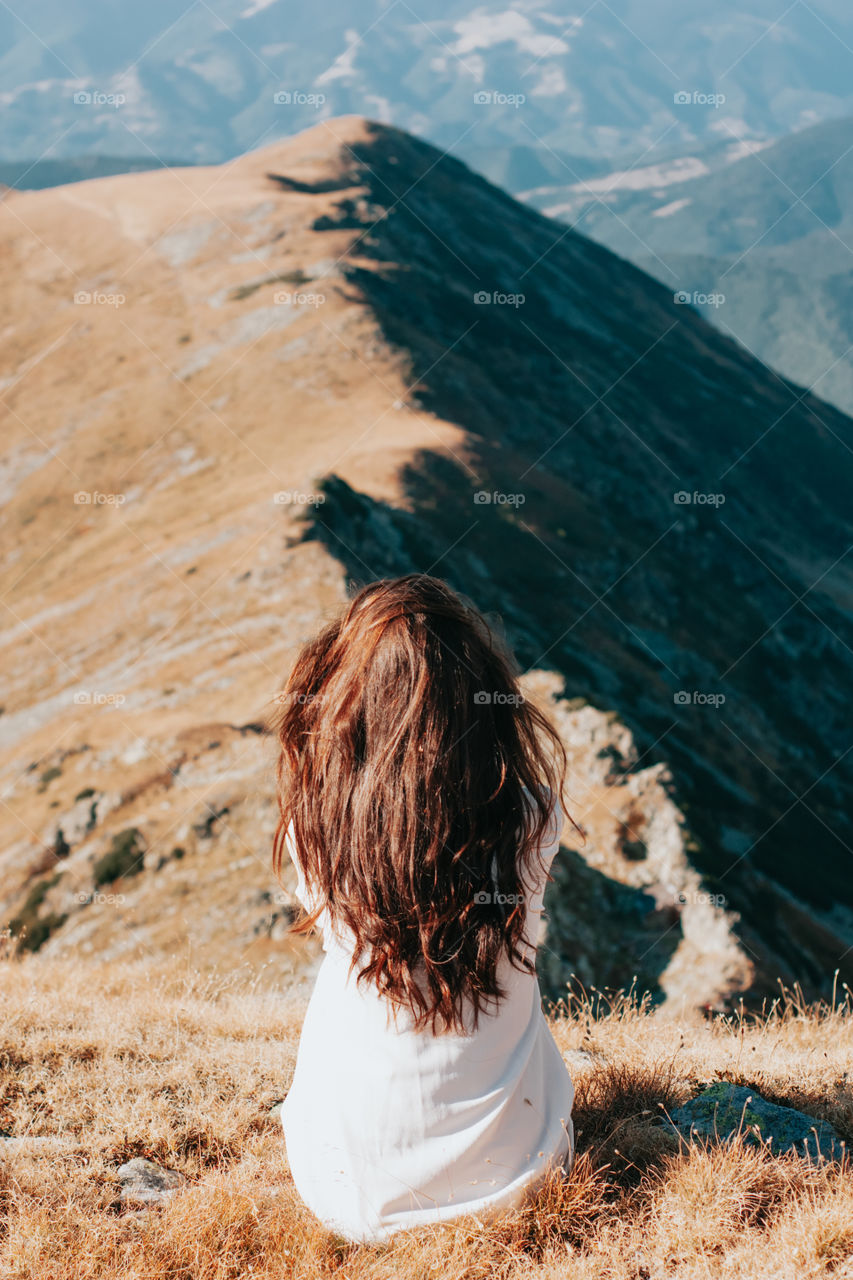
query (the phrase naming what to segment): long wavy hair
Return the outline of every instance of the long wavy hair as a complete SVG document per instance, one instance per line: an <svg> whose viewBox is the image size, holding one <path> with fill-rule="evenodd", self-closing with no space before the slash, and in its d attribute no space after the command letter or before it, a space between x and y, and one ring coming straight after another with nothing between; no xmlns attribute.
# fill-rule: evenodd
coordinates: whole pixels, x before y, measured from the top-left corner
<svg viewBox="0 0 853 1280"><path fill-rule="evenodd" d="M334 928L341 924L354 935L351 971L358 967L358 983L371 981L394 1004L410 1009L416 1029L466 1031L466 1011L476 1028L480 1012L497 1006L506 993L499 980L499 963L505 954L514 967L535 973L533 943L524 937L526 887L536 853L552 820L554 797L562 803L567 760L562 742L545 715L521 695L513 658L482 615L438 578L416 574L370 583L353 598L343 614L302 649L289 677L272 725L280 744L277 770L279 817L273 848L273 868L280 879L289 841L311 895L310 909L292 928L308 933L326 908Z"/></svg>

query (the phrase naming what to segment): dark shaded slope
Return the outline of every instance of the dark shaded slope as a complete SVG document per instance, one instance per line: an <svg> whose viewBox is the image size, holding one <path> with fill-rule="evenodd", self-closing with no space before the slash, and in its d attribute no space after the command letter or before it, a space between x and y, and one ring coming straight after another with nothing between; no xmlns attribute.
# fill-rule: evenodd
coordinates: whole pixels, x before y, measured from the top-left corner
<svg viewBox="0 0 853 1280"><path fill-rule="evenodd" d="M847 413L853 411L853 371L850 354L853 325L850 304L853 275L853 118L820 123L702 177L661 188L636 191L613 189L603 200L574 190L573 225L660 279L672 293L680 290L694 298L708 320L741 341L760 358L786 376L806 384ZM703 306L702 294L723 301Z"/></svg>
<svg viewBox="0 0 853 1280"><path fill-rule="evenodd" d="M525 664L555 666L566 675L568 690L617 709L645 746L669 757L700 848L696 860L744 918L743 938L768 949L817 986L824 984L852 941L843 914L826 930L789 895L820 911L853 903L848 805L853 749L847 706L853 663L850 491L853 480L853 423L771 373L648 278L606 251L523 207L423 143L377 125L371 142L352 151L369 202L342 201L341 226L363 225L347 267L352 290L370 304L390 341L410 355L414 398L469 432L471 456L456 461L425 455L406 477L411 512L390 511L332 482L315 530L336 550L356 578L413 568L437 571L503 613ZM479 292L525 295L522 304L474 301ZM511 501L477 501L476 491L511 495Z"/></svg>

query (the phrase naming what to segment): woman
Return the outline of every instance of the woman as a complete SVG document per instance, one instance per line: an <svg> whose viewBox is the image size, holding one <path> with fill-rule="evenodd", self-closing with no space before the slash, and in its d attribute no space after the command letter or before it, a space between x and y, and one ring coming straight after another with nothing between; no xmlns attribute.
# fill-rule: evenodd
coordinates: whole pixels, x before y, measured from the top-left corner
<svg viewBox="0 0 853 1280"><path fill-rule="evenodd" d="M281 1110L289 1162L298 1193L323 1223L351 1240L381 1240L404 1228L517 1206L540 1184L551 1166L569 1167L573 1154L573 1085L543 1015L534 962L544 888L561 833L566 754L553 727L520 693L512 660L479 613L437 578L414 575L371 583L301 652L287 684L278 723L280 819L273 853L277 875L288 852L297 870L297 896L307 912L295 930L321 929L325 953L303 1026L293 1084Z"/></svg>

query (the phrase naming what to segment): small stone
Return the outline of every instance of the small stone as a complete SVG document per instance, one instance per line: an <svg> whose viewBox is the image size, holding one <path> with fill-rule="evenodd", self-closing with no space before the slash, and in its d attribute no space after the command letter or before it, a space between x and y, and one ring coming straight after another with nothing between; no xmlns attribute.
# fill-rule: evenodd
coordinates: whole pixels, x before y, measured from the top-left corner
<svg viewBox="0 0 853 1280"><path fill-rule="evenodd" d="M143 1158L137 1157L122 1165L117 1172L122 1185L121 1199L124 1203L143 1204L153 1204L164 1203L187 1182L186 1177L177 1171L164 1168L153 1162Z"/></svg>
<svg viewBox="0 0 853 1280"><path fill-rule="evenodd" d="M607 1060L603 1054L579 1049L570 1049L563 1052L563 1057L567 1068L582 1071L591 1069L597 1066L605 1065Z"/></svg>
<svg viewBox="0 0 853 1280"><path fill-rule="evenodd" d="M792 1108L771 1103L752 1090L722 1081L708 1087L696 1097L671 1113L671 1123L685 1138L693 1136L725 1142L740 1132L748 1145L767 1145L775 1155L790 1151L808 1155L814 1160L840 1157L843 1144L831 1125Z"/></svg>

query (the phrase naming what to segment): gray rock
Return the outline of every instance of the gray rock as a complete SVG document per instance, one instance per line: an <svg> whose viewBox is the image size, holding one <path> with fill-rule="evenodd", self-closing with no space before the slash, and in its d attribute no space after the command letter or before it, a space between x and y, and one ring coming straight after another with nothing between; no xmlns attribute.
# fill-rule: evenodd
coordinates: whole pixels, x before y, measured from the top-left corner
<svg viewBox="0 0 853 1280"><path fill-rule="evenodd" d="M267 936L274 941L286 939L290 933L290 928L298 914L297 908L289 904L281 904L277 909L261 917L253 926L253 936Z"/></svg>
<svg viewBox="0 0 853 1280"><path fill-rule="evenodd" d="M126 1203L139 1204L153 1204L164 1203L178 1190L186 1184L186 1177L177 1171L166 1169L151 1161L139 1157L131 1160L120 1167L117 1172L122 1185L121 1200Z"/></svg>
<svg viewBox="0 0 853 1280"><path fill-rule="evenodd" d="M597 1066L606 1065L607 1061L605 1055L597 1052L591 1052L581 1049L570 1049L563 1052L563 1058L568 1068L580 1071L589 1070Z"/></svg>
<svg viewBox="0 0 853 1280"><path fill-rule="evenodd" d="M753 1090L721 1081L708 1087L695 1098L671 1112L671 1123L682 1136L727 1141L740 1131L748 1145L768 1145L775 1154L790 1151L808 1155L813 1159L840 1157L843 1144L831 1125L794 1109L768 1102Z"/></svg>

